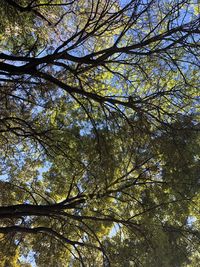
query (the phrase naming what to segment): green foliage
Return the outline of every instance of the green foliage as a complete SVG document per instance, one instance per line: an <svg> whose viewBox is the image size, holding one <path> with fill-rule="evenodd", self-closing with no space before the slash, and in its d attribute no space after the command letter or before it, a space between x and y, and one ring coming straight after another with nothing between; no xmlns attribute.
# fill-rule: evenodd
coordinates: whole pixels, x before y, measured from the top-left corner
<svg viewBox="0 0 200 267"><path fill-rule="evenodd" d="M30 252L37 266L45 267L68 266L90 266L181 267L198 266L200 229L199 218L200 190L199 171L200 150L199 95L199 21L198 16L199 4L193 1L119 1L115 0L81 1L5 0L0 9L0 110L0 252L1 266L32 266L28 261Z"/></svg>

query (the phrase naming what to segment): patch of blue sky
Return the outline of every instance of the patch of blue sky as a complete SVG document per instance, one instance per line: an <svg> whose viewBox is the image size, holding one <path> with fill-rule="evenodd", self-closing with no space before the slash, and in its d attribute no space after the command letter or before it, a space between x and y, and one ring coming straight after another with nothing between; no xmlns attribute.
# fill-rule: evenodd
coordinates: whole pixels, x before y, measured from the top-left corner
<svg viewBox="0 0 200 267"><path fill-rule="evenodd" d="M193 216L188 216L187 221L187 225L190 227L192 227L195 222L196 222L197 218Z"/></svg>
<svg viewBox="0 0 200 267"><path fill-rule="evenodd" d="M118 233L120 229L120 224L116 223L114 223L113 226L110 231L108 236L111 238L115 236L116 236L117 232Z"/></svg>
<svg viewBox="0 0 200 267"><path fill-rule="evenodd" d="M8 174L4 173L6 174L0 174L0 181L4 181L8 180L8 176L9 178Z"/></svg>
<svg viewBox="0 0 200 267"><path fill-rule="evenodd" d="M43 166L38 169L39 175L38 174L38 179L41 180L43 179L43 174L47 172L48 172L52 165L49 161L45 161L45 162L44 166Z"/></svg>
<svg viewBox="0 0 200 267"><path fill-rule="evenodd" d="M35 260L34 255L36 254L32 251L28 251L30 252L26 255L28 256L21 256L20 259L21 262L26 262L32 265L30 266L32 267L36 267L37 266Z"/></svg>

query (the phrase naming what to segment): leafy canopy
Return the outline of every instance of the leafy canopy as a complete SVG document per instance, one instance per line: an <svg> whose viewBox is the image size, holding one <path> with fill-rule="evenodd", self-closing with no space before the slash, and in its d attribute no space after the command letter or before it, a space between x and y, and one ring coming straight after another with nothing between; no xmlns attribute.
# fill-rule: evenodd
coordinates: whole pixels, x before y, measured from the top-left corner
<svg viewBox="0 0 200 267"><path fill-rule="evenodd" d="M199 5L198 1L175 0L130 0L126 1L112 0L63 1L59 0L4 0L0 8L0 151L1 155L0 162L0 250L1 266L71 266L112 266L181 267L198 266L200 229L199 220L199 162L200 158L199 113L199 60L200 34Z"/></svg>

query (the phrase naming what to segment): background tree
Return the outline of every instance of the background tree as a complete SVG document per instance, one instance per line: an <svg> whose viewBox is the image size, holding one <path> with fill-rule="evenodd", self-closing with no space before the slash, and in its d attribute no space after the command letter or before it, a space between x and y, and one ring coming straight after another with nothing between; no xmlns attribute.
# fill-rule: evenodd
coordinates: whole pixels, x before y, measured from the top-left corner
<svg viewBox="0 0 200 267"><path fill-rule="evenodd" d="M1 181L0 232L2 236L2 251L9 244L10 250L6 252L4 264L25 264L19 262L21 256L26 257L30 250L34 256L37 266L119 266L196 266L199 258L199 207L199 99L198 95L199 73L199 3L194 1L141 1L92 0L84 1L24 1L4 0L4 4L0 9L2 16L0 29L2 37L0 59L0 103Z"/></svg>

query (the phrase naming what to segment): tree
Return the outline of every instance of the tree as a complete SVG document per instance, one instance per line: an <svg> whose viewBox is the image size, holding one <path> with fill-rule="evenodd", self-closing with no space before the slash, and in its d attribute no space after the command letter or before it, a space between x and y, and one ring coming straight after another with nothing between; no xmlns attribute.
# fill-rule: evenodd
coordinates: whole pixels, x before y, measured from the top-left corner
<svg viewBox="0 0 200 267"><path fill-rule="evenodd" d="M26 263L20 263L21 256L26 257L30 249L38 266L182 266L195 265L199 258L199 180L199 99L198 95L199 73L199 4L194 1L153 0L145 1L90 0L86 1L43 1L39 0L27 1L5 0L5 6L1 7L0 11L4 19L0 31L4 37L1 45L3 50L0 54L0 105L1 181L0 232L2 236L2 251L11 239L10 252L5 252L5 260L26 266ZM19 38L12 38L7 29ZM18 14L11 18L9 14Z"/></svg>

